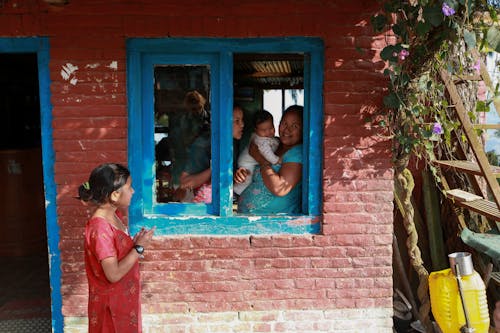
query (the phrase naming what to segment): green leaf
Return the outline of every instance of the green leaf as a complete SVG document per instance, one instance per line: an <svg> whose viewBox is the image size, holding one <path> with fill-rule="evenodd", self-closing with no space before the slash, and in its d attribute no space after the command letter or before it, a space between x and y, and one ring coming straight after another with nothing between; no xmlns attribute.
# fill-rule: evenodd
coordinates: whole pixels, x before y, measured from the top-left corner
<svg viewBox="0 0 500 333"><path fill-rule="evenodd" d="M395 109L398 109L400 105L400 102L398 97L396 93L392 92L382 98L384 99L383 100L384 104L387 108Z"/></svg>
<svg viewBox="0 0 500 333"><path fill-rule="evenodd" d="M386 12L393 13L397 12L400 8L400 2L398 1L394 1L390 2L385 2L383 6L383 7Z"/></svg>
<svg viewBox="0 0 500 333"><path fill-rule="evenodd" d="M397 61L397 54L395 57L394 54L400 51L400 47L398 51L397 48L397 47L393 45L388 45L382 50L380 55L383 60L390 61Z"/></svg>
<svg viewBox="0 0 500 333"><path fill-rule="evenodd" d="M426 35L431 29L431 25L427 22L418 22L415 29L418 36L422 37Z"/></svg>
<svg viewBox="0 0 500 333"><path fill-rule="evenodd" d="M400 75L400 83L401 85L405 85L409 83L410 79L409 75L405 73L404 73Z"/></svg>
<svg viewBox="0 0 500 333"><path fill-rule="evenodd" d="M489 112L489 104L484 101L477 101L476 108L476 112Z"/></svg>
<svg viewBox="0 0 500 333"><path fill-rule="evenodd" d="M471 49L475 48L476 46L476 35L472 32L471 32L465 28L463 32L465 43L466 43L468 48Z"/></svg>
<svg viewBox="0 0 500 333"><path fill-rule="evenodd" d="M375 32L382 32L385 27L387 23L387 17L384 15L378 15L378 14L371 17L371 23L373 28Z"/></svg>
<svg viewBox="0 0 500 333"><path fill-rule="evenodd" d="M443 18L444 16L439 5L435 5L437 6L429 7L425 7L423 11L423 16L425 20L429 22L432 26L437 27L443 22Z"/></svg>
<svg viewBox="0 0 500 333"><path fill-rule="evenodd" d="M423 92L427 91L429 79L430 78L426 75L422 75L419 79L418 84L419 90Z"/></svg>
<svg viewBox="0 0 500 333"><path fill-rule="evenodd" d="M475 1L467 1L466 4L467 8L467 12L469 13L473 13L475 10Z"/></svg>
<svg viewBox="0 0 500 333"><path fill-rule="evenodd" d="M403 30L403 29L400 24L394 24L392 27L392 31L397 35L401 35Z"/></svg>
<svg viewBox="0 0 500 333"><path fill-rule="evenodd" d="M498 19L498 15L496 11L493 7L494 6L490 6L489 5L488 10L493 21L496 22Z"/></svg>
<svg viewBox="0 0 500 333"><path fill-rule="evenodd" d="M494 27L490 27L487 32L487 36L486 39L489 45L489 47L497 52L500 52L500 32Z"/></svg>

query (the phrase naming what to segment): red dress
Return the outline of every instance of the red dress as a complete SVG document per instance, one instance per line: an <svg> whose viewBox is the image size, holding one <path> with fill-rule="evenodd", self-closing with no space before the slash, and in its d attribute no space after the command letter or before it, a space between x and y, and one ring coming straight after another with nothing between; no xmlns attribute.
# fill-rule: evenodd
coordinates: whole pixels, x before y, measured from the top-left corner
<svg viewBox="0 0 500 333"><path fill-rule="evenodd" d="M114 227L103 218L93 217L87 222L85 230L85 265L89 287L88 313L89 323L89 333L142 333L141 322L140 299L140 286L139 263L135 263L131 270L120 280L114 283L109 282L105 276L100 261L106 258L115 256L120 260L130 252L134 245L132 238L122 231Z"/></svg>

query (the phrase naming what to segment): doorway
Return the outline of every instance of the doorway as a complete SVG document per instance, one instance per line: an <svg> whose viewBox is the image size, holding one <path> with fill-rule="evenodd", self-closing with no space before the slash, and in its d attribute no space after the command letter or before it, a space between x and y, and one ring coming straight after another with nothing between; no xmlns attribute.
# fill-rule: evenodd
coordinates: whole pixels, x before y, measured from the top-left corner
<svg viewBox="0 0 500 333"><path fill-rule="evenodd" d="M3 207L0 211L0 331L16 332L22 330L33 332L51 332L51 311L48 250L45 211L45 199L42 163L40 105L37 57L37 53L0 53L0 109L2 117L0 124L0 182L2 189L0 193L0 201Z"/></svg>

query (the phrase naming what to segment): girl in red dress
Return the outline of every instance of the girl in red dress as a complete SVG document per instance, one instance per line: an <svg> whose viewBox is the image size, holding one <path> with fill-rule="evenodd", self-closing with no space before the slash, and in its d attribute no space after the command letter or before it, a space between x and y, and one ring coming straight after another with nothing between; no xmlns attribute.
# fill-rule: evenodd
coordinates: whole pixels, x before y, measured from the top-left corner
<svg viewBox="0 0 500 333"><path fill-rule="evenodd" d="M93 170L88 181L79 187L79 198L96 206L94 213L86 225L84 249L85 253L85 265L89 287L88 313L89 325L89 333L138 333L142 332L141 324L139 258L141 258L145 247L149 245L155 228L148 230L143 229L132 238L129 234L125 215L134 191L131 185L131 178L129 170L120 164L109 163L101 165Z"/></svg>

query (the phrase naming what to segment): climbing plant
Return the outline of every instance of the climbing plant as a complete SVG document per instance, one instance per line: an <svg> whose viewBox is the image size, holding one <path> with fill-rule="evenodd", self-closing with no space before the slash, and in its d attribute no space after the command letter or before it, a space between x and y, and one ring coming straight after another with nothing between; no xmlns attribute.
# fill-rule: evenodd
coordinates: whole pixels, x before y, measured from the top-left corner
<svg viewBox="0 0 500 333"><path fill-rule="evenodd" d="M470 0L407 0L389 0L384 3L382 11L372 17L371 22L375 32L386 32L387 45L380 53L381 58L388 63L384 73L388 80L387 93L384 98L382 111L374 120L386 134L391 135L395 170L395 180L403 190L401 197L403 221L408 237L406 243L411 264L420 279L417 292L420 303L418 318L428 332L434 332L429 318L430 306L428 291L428 271L424 266L417 243L418 237L414 223L414 213L411 197L414 183L412 174L407 167L411 156L427 159L434 154L437 145L442 149L451 149L451 133L460 126L448 113L450 109L445 93L444 84L440 78L439 70L444 69L453 75L472 75L480 71L479 62L470 51L475 50L484 53L494 51L500 52L500 34L497 15L498 1ZM474 118L477 111L487 111L492 99L496 97L496 92L489 95L489 100L476 94L469 94L471 104L475 109L470 112L470 118ZM477 85L468 90L476 92ZM427 164L432 171L432 164Z"/></svg>
<svg viewBox="0 0 500 333"><path fill-rule="evenodd" d="M388 78L388 92L384 99L383 114L377 120L378 124L392 135L394 161L405 160L411 153L420 156L427 149L431 149L437 136L449 144L451 131L457 127L456 123L450 121L446 115L448 104L444 96L444 87L439 79L438 70L443 67L453 74L471 74L479 70L479 65L473 58L469 51L474 48L482 52L500 51L500 32L497 27L498 19L494 3L478 0L451 0L443 1L419 0L399 1L393 0L384 3L382 12L372 17L372 26L376 32L388 32L388 45L382 50L380 56L389 64L384 73ZM489 100L477 102L476 111L487 111Z"/></svg>

